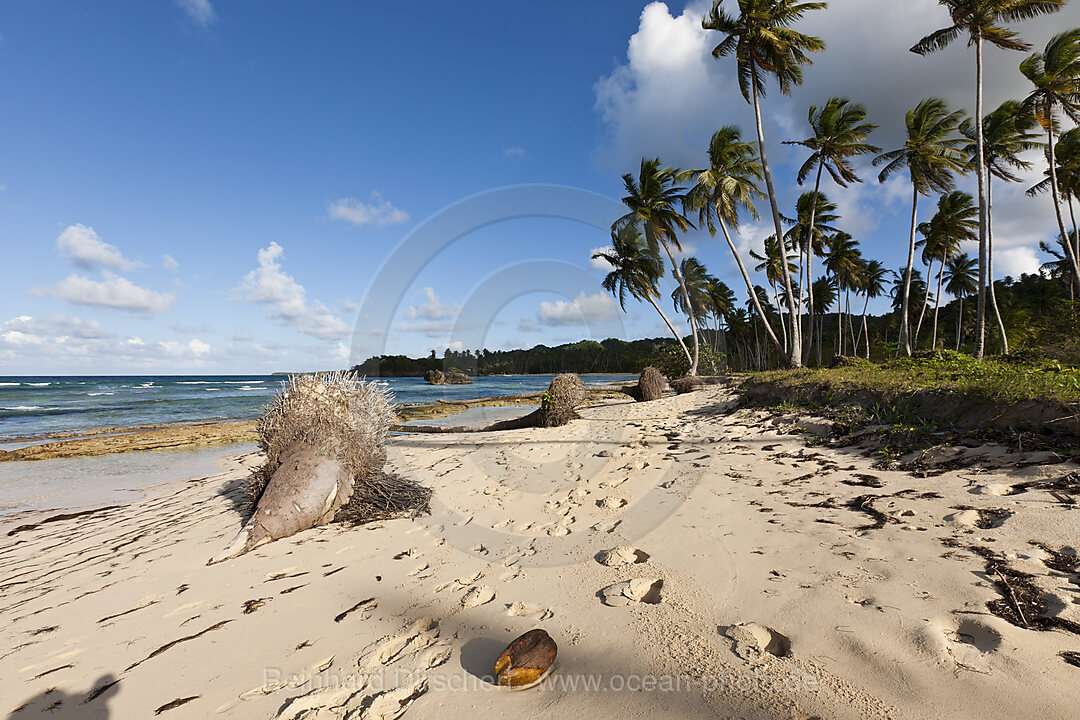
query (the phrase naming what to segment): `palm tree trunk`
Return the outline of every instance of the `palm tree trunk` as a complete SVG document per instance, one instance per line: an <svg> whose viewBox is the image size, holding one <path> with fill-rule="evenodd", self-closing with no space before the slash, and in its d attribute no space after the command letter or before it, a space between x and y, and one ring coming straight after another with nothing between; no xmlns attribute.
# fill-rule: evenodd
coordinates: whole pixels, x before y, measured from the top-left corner
<svg viewBox="0 0 1080 720"><path fill-rule="evenodd" d="M783 229L771 172L767 159L760 108L758 78L754 61L751 60L750 72L752 80L752 93L760 157L771 207L781 262L781 269L787 293L787 303L789 314L792 320L789 354L791 367L802 367L802 355L801 328L796 319L794 296L788 264L786 249L783 238Z"/></svg>
<svg viewBox="0 0 1080 720"><path fill-rule="evenodd" d="M930 291L930 286L928 281L925 294L924 301L916 327L913 344L917 347L923 321L928 306ZM932 266L934 258L931 257L928 266L927 280L932 276Z"/></svg>
<svg viewBox="0 0 1080 720"><path fill-rule="evenodd" d="M719 224L744 280L751 300L757 313L760 318L770 340L777 349L779 357L784 358L784 353L772 327L764 313L750 277L735 245L732 240L724 222L720 219Z"/></svg>
<svg viewBox="0 0 1080 720"><path fill-rule="evenodd" d="M836 294L838 324L837 322L838 332L836 344L837 350L836 355L843 355L843 341L842 308L841 299L842 293L840 277L838 274L837 279L837 296Z"/></svg>
<svg viewBox="0 0 1080 720"><path fill-rule="evenodd" d="M911 358L912 352L912 346L909 334L909 298L914 259L917 220L918 190L913 179L913 200L907 264L906 269L901 309L900 344L906 356Z"/></svg>
<svg viewBox="0 0 1080 720"><path fill-rule="evenodd" d="M809 230L807 246L806 273L806 284L808 291L808 313L810 320L809 325L810 329L805 358L808 363L814 339L813 320L815 309L814 305L812 271L813 241L813 232L816 219L817 198L819 191L824 161L819 161L810 218L809 223Z"/></svg>
<svg viewBox="0 0 1080 720"><path fill-rule="evenodd" d="M1073 270L1073 278L1077 288L1080 288L1080 264L1066 233L1060 206L1060 196L1056 172L1056 152L1054 142L1053 123L1051 122L1048 131L1048 146L1050 157L1050 173L1052 196L1057 221L1066 251Z"/></svg>
<svg viewBox="0 0 1080 720"><path fill-rule="evenodd" d="M857 351L858 343L856 339L852 321L851 305L850 300L850 287L848 287L846 291L845 306L846 304L846 314L848 325L848 333L852 341L853 356L857 356Z"/></svg>
<svg viewBox="0 0 1080 720"><path fill-rule="evenodd" d="M933 325L932 344L931 349L936 350L937 348L936 341L940 303L941 291L944 267L944 259L942 259L937 281L937 289L935 299L935 308Z"/></svg>
<svg viewBox="0 0 1080 720"><path fill-rule="evenodd" d="M862 313L862 319L863 333L865 337L866 352L865 357L868 361L870 356L870 344L867 321L867 313L868 303L870 298L868 293L864 302L864 309Z"/></svg>
<svg viewBox="0 0 1080 720"><path fill-rule="evenodd" d="M666 325L678 341L687 358L688 362L693 362L691 355L681 335L673 325L654 298L651 295L646 297L648 301L660 315Z"/></svg>
<svg viewBox="0 0 1080 720"><path fill-rule="evenodd" d="M987 266L988 286L990 302L993 309L1001 338L1002 350L1003 355L1009 355L1009 346L1005 327L996 298L996 294L994 282L993 262L992 185L992 176L988 170L986 176L987 200ZM1070 202L1070 212L1073 210Z"/></svg>
<svg viewBox="0 0 1080 720"><path fill-rule="evenodd" d="M673 274L677 281L680 287L691 326L693 341L693 354L688 376L696 376L697 372L699 357L699 344L698 329L693 306L691 303L684 279L682 276L677 263L667 243L662 240L662 244L672 264Z"/></svg>
<svg viewBox="0 0 1080 720"><path fill-rule="evenodd" d="M980 360L985 356L986 284L988 272L988 256L987 229L988 205L985 184L985 173L983 111L983 38L980 30L975 37L977 86L976 91L976 160L977 187L979 210L979 239L978 288L975 337L973 356Z"/></svg>
<svg viewBox="0 0 1080 720"><path fill-rule="evenodd" d="M774 301L778 310L779 317L783 336L783 340L784 354L787 355L788 343L787 325L784 320L782 311L780 309L781 306L777 289L775 283L770 283L771 286L774 292Z"/></svg>
<svg viewBox="0 0 1080 720"><path fill-rule="evenodd" d="M957 322L956 333L956 352L960 351L962 321L963 300L963 296L962 292L959 296L959 305Z"/></svg>

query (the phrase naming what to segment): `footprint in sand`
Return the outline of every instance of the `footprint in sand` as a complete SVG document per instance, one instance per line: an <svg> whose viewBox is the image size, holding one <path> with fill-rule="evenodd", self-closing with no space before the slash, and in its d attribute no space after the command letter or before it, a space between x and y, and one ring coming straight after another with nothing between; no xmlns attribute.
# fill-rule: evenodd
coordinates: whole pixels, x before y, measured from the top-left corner
<svg viewBox="0 0 1080 720"><path fill-rule="evenodd" d="M465 594L461 601L463 608L474 608L489 603L495 598L496 592L491 586L485 585L473 587Z"/></svg>
<svg viewBox="0 0 1080 720"><path fill-rule="evenodd" d="M515 602L507 606L507 614L516 617L534 617L541 621L546 620L554 616L554 612L547 608L536 606L531 606L521 602Z"/></svg>
<svg viewBox="0 0 1080 720"><path fill-rule="evenodd" d="M626 506L628 503L627 499L613 496L608 496L596 502L597 507L603 510L610 511L614 511Z"/></svg>
<svg viewBox="0 0 1080 720"><path fill-rule="evenodd" d="M438 622L431 618L424 618L411 625L405 632L382 643L371 656L375 663L382 665L387 665L407 654L413 654L432 645L436 640L440 631Z"/></svg>
<svg viewBox="0 0 1080 720"><path fill-rule="evenodd" d="M602 604L617 607L640 603L651 604L659 604L662 599L661 593L664 583L663 579L645 578L637 578L607 586L598 592Z"/></svg>
<svg viewBox="0 0 1080 720"><path fill-rule="evenodd" d="M649 559L650 555L641 550L627 546L620 546L610 549L601 551L594 557L598 562L603 565L616 568L645 562Z"/></svg>

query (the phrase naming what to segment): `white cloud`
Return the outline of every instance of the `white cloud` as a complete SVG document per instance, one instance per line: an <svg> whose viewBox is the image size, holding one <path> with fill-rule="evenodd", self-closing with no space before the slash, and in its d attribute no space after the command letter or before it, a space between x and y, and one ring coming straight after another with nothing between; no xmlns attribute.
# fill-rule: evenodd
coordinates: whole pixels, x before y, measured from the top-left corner
<svg viewBox="0 0 1080 720"><path fill-rule="evenodd" d="M502 153L503 160L515 160L524 159L527 155L527 151L522 146L511 146L504 149Z"/></svg>
<svg viewBox="0 0 1080 720"><path fill-rule="evenodd" d="M178 261L169 254L162 255L162 263L164 268L170 271L175 271L179 269L180 265Z"/></svg>
<svg viewBox="0 0 1080 720"><path fill-rule="evenodd" d="M380 227L404 223L409 220L409 215L404 211L395 207L378 192L372 192L369 204L350 197L338 199L328 206L328 212L331 218L345 221L357 226L372 224Z"/></svg>
<svg viewBox="0 0 1080 720"><path fill-rule="evenodd" d="M216 19L216 14L209 0L176 0L177 6L185 12L191 20L203 27L209 27Z"/></svg>
<svg viewBox="0 0 1080 720"><path fill-rule="evenodd" d="M426 287L422 290L425 301L422 305L409 306L406 315L409 319L419 319L435 321L453 318L460 312L461 307L455 300L447 303L441 301L432 287Z"/></svg>
<svg viewBox="0 0 1080 720"><path fill-rule="evenodd" d="M193 339L186 344L175 341L169 341L158 343L159 347L167 354L173 356L188 356L199 358L208 354L212 349L210 345L197 339Z"/></svg>
<svg viewBox="0 0 1080 720"><path fill-rule="evenodd" d="M518 332L533 333L540 332L541 328L533 318L523 318L519 321L518 328Z"/></svg>
<svg viewBox="0 0 1080 720"><path fill-rule="evenodd" d="M71 258L75 264L86 269L105 267L121 271L130 271L138 268L139 264L125 258L115 246L104 242L92 228L81 224L76 224L68 227L58 236L57 243L58 248Z"/></svg>
<svg viewBox="0 0 1080 720"><path fill-rule="evenodd" d="M161 313L170 310L176 298L175 294L163 293L136 285L127 279L107 271L102 271L103 280L97 281L84 276L72 274L55 286L32 290L33 294L58 297L74 304L112 308L147 314Z"/></svg>
<svg viewBox="0 0 1080 720"><path fill-rule="evenodd" d="M589 251L589 263L591 268L605 272L609 272L614 269L611 264L602 258L594 258L593 256L598 253L614 253L614 247L610 245L605 246L596 247Z"/></svg>
<svg viewBox="0 0 1080 720"><path fill-rule="evenodd" d="M587 296L583 290L571 303L563 300L553 302L541 301L537 318L539 324L552 327L567 326L582 326L594 322L599 322L612 320L618 316L617 307L609 295L601 293Z"/></svg>
<svg viewBox="0 0 1080 720"><path fill-rule="evenodd" d="M243 279L238 289L246 300L267 305L270 318L280 325L291 327L302 333L325 340L339 340L348 334L349 327L319 300L308 301L305 288L292 277L283 271L278 261L284 249L274 241L269 246L258 251L258 268L248 273Z"/></svg>

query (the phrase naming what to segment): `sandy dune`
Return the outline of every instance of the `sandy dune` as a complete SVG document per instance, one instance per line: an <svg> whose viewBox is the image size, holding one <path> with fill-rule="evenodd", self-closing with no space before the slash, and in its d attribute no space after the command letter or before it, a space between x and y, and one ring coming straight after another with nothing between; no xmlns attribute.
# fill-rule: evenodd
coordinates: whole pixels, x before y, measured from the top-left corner
<svg viewBox="0 0 1080 720"><path fill-rule="evenodd" d="M1068 474L1074 467L995 447L951 449L949 454L977 454L981 464L923 478L873 468L873 457L807 444L814 422L734 409L726 389L714 388L644 404L614 403L584 409L582 418L563 428L461 436L446 435L395 437L389 464L435 488L432 515L357 528L319 527L218 566L204 565L238 531L243 477L258 458L241 456L221 475L163 487L135 504L44 522L45 515L0 523L0 712L15 718L351 718L516 717L963 718L1070 718L1080 706L1080 672L1061 653L1080 652L1080 580L1074 558L1080 527L1074 495L1045 484ZM500 650L516 635L542 625L560 646L557 671L539 689L507 694L484 680ZM1045 630L1024 629L988 612L988 603L1017 604L995 584L1028 572L1052 621Z"/></svg>

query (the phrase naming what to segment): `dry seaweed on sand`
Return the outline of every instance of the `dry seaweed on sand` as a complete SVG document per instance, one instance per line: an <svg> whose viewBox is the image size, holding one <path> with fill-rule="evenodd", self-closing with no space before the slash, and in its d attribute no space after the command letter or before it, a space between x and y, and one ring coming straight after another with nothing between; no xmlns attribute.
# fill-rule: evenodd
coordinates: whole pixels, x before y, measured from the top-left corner
<svg viewBox="0 0 1080 720"><path fill-rule="evenodd" d="M661 372L656 368L651 366L647 366L642 371L639 377L637 388L637 394L636 398L640 401L650 401L658 399L662 396L666 383L665 379Z"/></svg>

